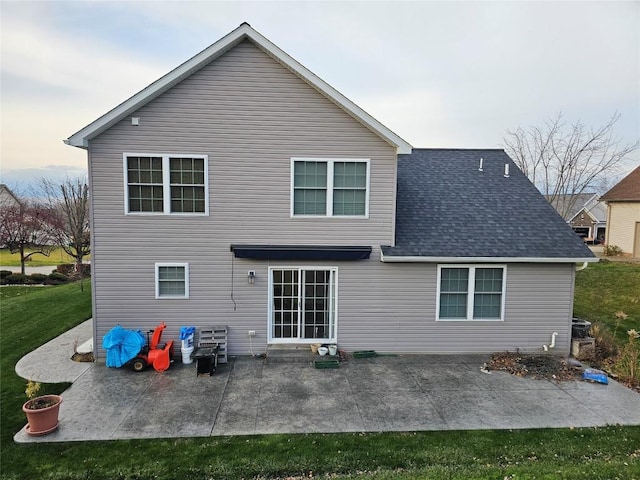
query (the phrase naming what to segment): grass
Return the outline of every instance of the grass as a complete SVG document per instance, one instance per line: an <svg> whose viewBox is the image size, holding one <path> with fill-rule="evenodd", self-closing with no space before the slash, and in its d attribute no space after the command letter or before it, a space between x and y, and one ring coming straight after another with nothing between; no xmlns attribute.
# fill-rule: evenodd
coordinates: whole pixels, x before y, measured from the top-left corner
<svg viewBox="0 0 640 480"><path fill-rule="evenodd" d="M12 367L22 355L90 316L90 293L88 287L81 293L77 283L45 288L5 287L0 289L1 314L0 319L0 372L2 388L0 447L0 479L40 478L51 479L159 479L318 478L396 480L421 479L621 479L640 478L640 427L611 426L603 428L395 433L368 433L321 435L275 435L60 443L16 445L11 437L26 423L20 408L24 400L25 381L17 377ZM66 389L67 384L45 385L47 392L58 393Z"/></svg>
<svg viewBox="0 0 640 480"><path fill-rule="evenodd" d="M26 262L26 266L55 266L61 264L75 263L75 259L67 254L60 248L56 247L48 257L41 254L34 254L28 262ZM11 254L8 249L0 249L0 265L5 266L20 266L20 258L19 253ZM84 258L84 262L90 260L90 256Z"/></svg>
<svg viewBox="0 0 640 480"><path fill-rule="evenodd" d="M632 329L640 330L640 264L636 263L612 262L601 262L594 264L590 264L588 268L577 273L574 306L574 315L587 320L604 324L614 333L617 341L620 345L628 341L627 330ZM629 315L625 321L615 317L616 313L621 311Z"/></svg>

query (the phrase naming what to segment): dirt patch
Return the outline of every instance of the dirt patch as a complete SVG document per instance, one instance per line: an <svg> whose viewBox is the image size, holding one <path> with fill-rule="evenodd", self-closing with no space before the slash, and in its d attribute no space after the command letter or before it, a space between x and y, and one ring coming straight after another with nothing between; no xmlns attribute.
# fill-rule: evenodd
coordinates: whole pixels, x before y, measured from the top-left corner
<svg viewBox="0 0 640 480"><path fill-rule="evenodd" d="M82 353L76 352L72 355L71 359L74 361L79 362L94 362L94 358L93 353L89 352L90 353Z"/></svg>
<svg viewBox="0 0 640 480"><path fill-rule="evenodd" d="M548 355L526 355L515 352L499 352L491 355L491 359L487 366L489 370L498 370L507 372L521 377L528 376L537 379L543 379L559 381L573 381L581 378L582 368L578 365L572 365L567 359L560 357Z"/></svg>

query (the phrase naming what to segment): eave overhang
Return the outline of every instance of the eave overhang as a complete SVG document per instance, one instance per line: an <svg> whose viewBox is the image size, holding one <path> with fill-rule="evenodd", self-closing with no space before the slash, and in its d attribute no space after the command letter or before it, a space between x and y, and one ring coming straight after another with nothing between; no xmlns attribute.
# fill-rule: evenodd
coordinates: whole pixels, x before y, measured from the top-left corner
<svg viewBox="0 0 640 480"><path fill-rule="evenodd" d="M381 262L388 263L573 263L589 263L598 262L600 258L594 257L581 258L551 257L457 257L435 256L398 256L386 255L381 251Z"/></svg>

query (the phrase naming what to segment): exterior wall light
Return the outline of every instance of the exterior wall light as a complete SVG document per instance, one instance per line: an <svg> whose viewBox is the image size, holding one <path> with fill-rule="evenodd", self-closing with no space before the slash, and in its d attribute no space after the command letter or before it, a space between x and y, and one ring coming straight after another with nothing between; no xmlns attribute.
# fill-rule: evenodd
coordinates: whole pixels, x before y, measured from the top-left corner
<svg viewBox="0 0 640 480"><path fill-rule="evenodd" d="M248 272L248 284L252 285L255 283L255 279L256 275L255 271L251 270L249 271Z"/></svg>

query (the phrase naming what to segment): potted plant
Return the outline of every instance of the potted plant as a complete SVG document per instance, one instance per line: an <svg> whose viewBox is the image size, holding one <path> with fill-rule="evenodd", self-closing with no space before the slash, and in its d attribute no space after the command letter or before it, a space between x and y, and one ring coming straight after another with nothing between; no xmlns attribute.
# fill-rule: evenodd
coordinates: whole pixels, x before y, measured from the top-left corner
<svg viewBox="0 0 640 480"><path fill-rule="evenodd" d="M30 435L38 436L47 434L55 430L58 426L58 418L60 405L62 402L62 397L55 395L47 395L37 396L41 386L40 383L29 380L25 393L28 399L23 405L22 410L26 415L28 423L26 427L26 432Z"/></svg>

